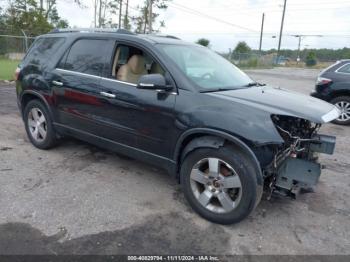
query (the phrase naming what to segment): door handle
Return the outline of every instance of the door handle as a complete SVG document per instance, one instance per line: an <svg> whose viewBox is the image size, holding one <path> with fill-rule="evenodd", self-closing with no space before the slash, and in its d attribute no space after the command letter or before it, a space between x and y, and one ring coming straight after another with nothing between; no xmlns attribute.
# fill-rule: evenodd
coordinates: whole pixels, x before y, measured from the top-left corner
<svg viewBox="0 0 350 262"><path fill-rule="evenodd" d="M57 86L63 86L63 83L59 81L54 81L56 80L52 81L52 85L53 84Z"/></svg>
<svg viewBox="0 0 350 262"><path fill-rule="evenodd" d="M116 95L111 93L105 92L100 92L101 95L109 98L115 98L116 96Z"/></svg>

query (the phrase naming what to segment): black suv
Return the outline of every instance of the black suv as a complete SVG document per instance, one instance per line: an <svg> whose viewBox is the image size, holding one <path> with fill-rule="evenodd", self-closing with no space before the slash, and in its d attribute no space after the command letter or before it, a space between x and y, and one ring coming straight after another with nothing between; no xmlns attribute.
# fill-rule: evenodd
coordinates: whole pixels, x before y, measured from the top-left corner
<svg viewBox="0 0 350 262"><path fill-rule="evenodd" d="M180 182L187 200L196 212L211 221L224 224L235 223L245 218L259 203L264 188L269 196L274 192L294 197L303 187L308 189L316 184L320 175L320 165L317 161L317 153L333 153L336 138L317 134L320 125L338 118L339 110L333 105L308 96L258 84L229 62L209 49L168 36L137 35L121 30L110 32L94 30L53 31L37 38L17 70L16 87L19 107L22 114L28 136L33 145L41 149L47 149L55 145L61 136L71 136L164 168Z"/></svg>
<svg viewBox="0 0 350 262"><path fill-rule="evenodd" d="M318 77L316 83L315 91L311 95L331 103L337 106L341 112L340 117L332 122L343 125L350 125L350 59L345 60L341 60L332 65L321 72Z"/></svg>

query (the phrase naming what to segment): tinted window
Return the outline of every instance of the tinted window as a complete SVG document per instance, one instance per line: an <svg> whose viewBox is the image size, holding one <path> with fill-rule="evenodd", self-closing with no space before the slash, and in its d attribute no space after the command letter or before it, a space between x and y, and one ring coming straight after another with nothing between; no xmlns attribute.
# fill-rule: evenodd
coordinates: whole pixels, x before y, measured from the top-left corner
<svg viewBox="0 0 350 262"><path fill-rule="evenodd" d="M339 69L338 68L338 72L345 73L346 73L350 74L350 64L347 64L343 66Z"/></svg>
<svg viewBox="0 0 350 262"><path fill-rule="evenodd" d="M59 37L61 38L55 37L52 37L48 38L40 38L35 41L26 56L24 60L25 63L34 64L41 64L50 61L50 57L56 52L59 47L61 47L65 40L65 38Z"/></svg>
<svg viewBox="0 0 350 262"><path fill-rule="evenodd" d="M85 39L83 40L79 40L73 44L69 52L63 67L64 69L83 73L88 74L100 76L104 66L105 59L104 52L108 47L108 42L105 40L99 40Z"/></svg>
<svg viewBox="0 0 350 262"><path fill-rule="evenodd" d="M66 50L66 51L60 61L57 66L57 68L64 68L67 58L69 51L70 50Z"/></svg>

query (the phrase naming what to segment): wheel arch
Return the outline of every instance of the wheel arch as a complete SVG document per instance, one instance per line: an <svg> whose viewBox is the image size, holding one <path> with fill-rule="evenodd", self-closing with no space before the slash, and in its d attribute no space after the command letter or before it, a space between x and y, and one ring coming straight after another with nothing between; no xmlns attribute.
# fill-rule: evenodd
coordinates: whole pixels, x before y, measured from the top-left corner
<svg viewBox="0 0 350 262"><path fill-rule="evenodd" d="M350 90L344 89L340 89L342 90L337 90L333 91L330 95L330 100L334 99L340 96L346 96L350 97Z"/></svg>
<svg viewBox="0 0 350 262"><path fill-rule="evenodd" d="M26 106L29 102L35 99L36 99L42 102L46 107L49 113L51 118L53 119L53 114L49 105L47 101L43 95L37 92L31 90L27 90L25 91L24 91L20 98L21 104L21 109L22 117Z"/></svg>
<svg viewBox="0 0 350 262"><path fill-rule="evenodd" d="M176 159L178 171L182 161L187 154L196 149L205 147L218 148L224 145L226 141L238 147L245 154L251 159L255 169L256 173L258 186L261 187L261 192L262 194L263 181L263 177L262 172L259 161L254 153L250 147L243 141L237 137L221 131L207 128L196 128L187 131L181 135L176 145L175 153L174 157L175 161Z"/></svg>

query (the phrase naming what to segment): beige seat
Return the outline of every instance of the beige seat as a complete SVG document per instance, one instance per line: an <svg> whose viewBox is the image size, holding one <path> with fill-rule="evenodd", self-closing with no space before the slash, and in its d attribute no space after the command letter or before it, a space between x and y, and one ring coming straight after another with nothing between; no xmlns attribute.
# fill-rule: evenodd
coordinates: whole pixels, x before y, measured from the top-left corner
<svg viewBox="0 0 350 262"><path fill-rule="evenodd" d="M145 61L143 56L139 55L133 55L128 61L126 65L121 66L117 73L117 79L121 81L137 84L138 81L141 76L147 74L147 70L145 68Z"/></svg>
<svg viewBox="0 0 350 262"><path fill-rule="evenodd" d="M154 62L153 61L150 71L151 74L159 74L164 75L165 72L164 71L160 65L158 63Z"/></svg>

